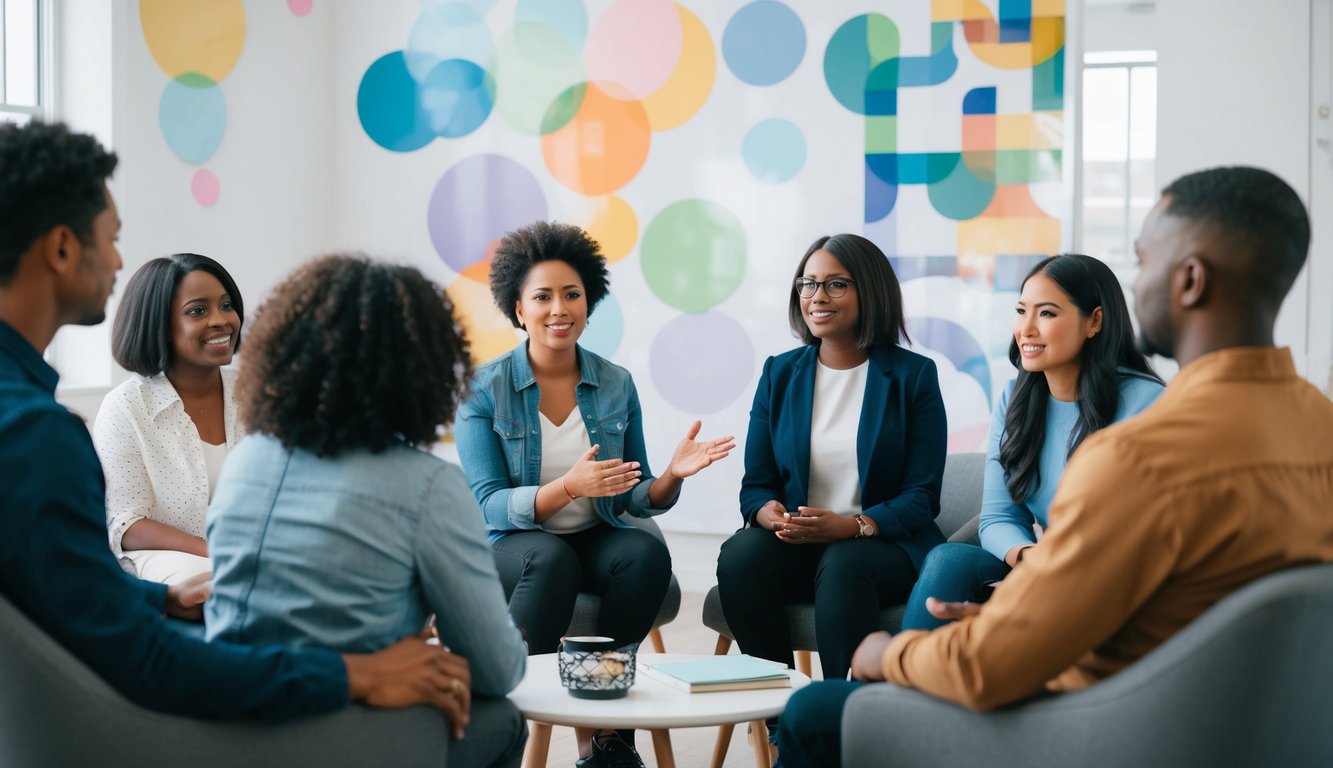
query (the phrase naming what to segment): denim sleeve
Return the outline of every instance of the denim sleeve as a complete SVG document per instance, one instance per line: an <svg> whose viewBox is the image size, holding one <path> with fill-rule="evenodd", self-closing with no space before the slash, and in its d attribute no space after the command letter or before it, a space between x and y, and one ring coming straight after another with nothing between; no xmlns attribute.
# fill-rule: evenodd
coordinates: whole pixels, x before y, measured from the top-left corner
<svg viewBox="0 0 1333 768"><path fill-rule="evenodd" d="M783 498L784 488L772 441L770 414L770 377L773 358L769 357L765 362L752 404L744 450L744 470L739 499L743 522L750 525L756 512L769 500L777 499L785 505L788 501Z"/></svg>
<svg viewBox="0 0 1333 768"><path fill-rule="evenodd" d="M510 476L499 436L494 430L494 400L489 392L475 381L470 393L459 409L454 433L460 459L473 495L480 506L487 528L493 531L532 530L541 528L535 519L535 503L538 486L517 486L517 479Z"/></svg>
<svg viewBox="0 0 1333 768"><path fill-rule="evenodd" d="M890 539L908 539L933 522L939 510L939 500L947 448L947 421L936 368L932 361L925 360L913 381L905 382L903 396L907 401L906 443L900 490L894 497L867 507L863 512L879 525L880 536Z"/></svg>
<svg viewBox="0 0 1333 768"><path fill-rule="evenodd" d="M1034 518L1027 506L1013 501L1005 481L1005 474L999 458L1001 442L1010 399L1014 385L1012 380L1003 393L992 416L989 434L979 526L979 534L982 547L1002 561L1009 550L1017 546L1035 543Z"/></svg>
<svg viewBox="0 0 1333 768"><path fill-rule="evenodd" d="M473 690L487 696L504 696L516 686L525 672L527 648L511 619L477 506L459 469L442 461L440 471L432 478L420 510L417 536L416 565L428 605L438 618L436 624L442 643L469 661Z"/></svg>
<svg viewBox="0 0 1333 768"><path fill-rule="evenodd" d="M164 587L142 583L121 570L107 544L102 476L87 430L72 415L49 410L24 416L0 428L0 466L6 467L6 480L0 492L0 588L13 603L56 640L130 700L149 709L191 717L254 717L271 721L336 710L348 701L346 670L340 656L327 650L286 651L279 648L204 642L187 636L162 616Z"/></svg>
<svg viewBox="0 0 1333 768"><path fill-rule="evenodd" d="M679 497L679 491L665 506L658 508L653 507L649 498L649 489L655 478L649 465L643 431L642 411L636 388L631 378L628 382L628 402L626 427L624 441L624 460L628 462L640 462L641 481L628 491L616 497L614 505L617 515L626 512L637 517L648 517L663 513L674 506Z"/></svg>

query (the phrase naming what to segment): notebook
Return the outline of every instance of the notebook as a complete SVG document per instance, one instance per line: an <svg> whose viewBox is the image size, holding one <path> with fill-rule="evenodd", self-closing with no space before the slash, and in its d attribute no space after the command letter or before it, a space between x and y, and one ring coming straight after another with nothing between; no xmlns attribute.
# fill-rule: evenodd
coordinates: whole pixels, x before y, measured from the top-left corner
<svg viewBox="0 0 1333 768"><path fill-rule="evenodd" d="M666 685L693 693L790 687L790 681L785 665L745 655L719 655L683 661L654 661L649 657L640 657L638 667L641 672Z"/></svg>

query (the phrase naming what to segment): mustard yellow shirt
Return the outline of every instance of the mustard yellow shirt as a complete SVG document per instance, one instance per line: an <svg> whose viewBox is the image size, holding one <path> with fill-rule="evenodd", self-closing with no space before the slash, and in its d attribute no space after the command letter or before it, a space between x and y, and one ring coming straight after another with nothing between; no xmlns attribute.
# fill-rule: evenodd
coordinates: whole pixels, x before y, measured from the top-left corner
<svg viewBox="0 0 1333 768"><path fill-rule="evenodd" d="M1070 460L1049 511L1050 528L977 615L930 632L905 632L895 637L884 653L882 665L886 680L976 709L990 709L1040 692L1088 687L1144 656L1230 592L1270 572L1301 563L1333 560L1333 403L1297 375L1289 349L1260 347L1228 349L1205 355L1183 368L1152 407L1089 437Z"/></svg>

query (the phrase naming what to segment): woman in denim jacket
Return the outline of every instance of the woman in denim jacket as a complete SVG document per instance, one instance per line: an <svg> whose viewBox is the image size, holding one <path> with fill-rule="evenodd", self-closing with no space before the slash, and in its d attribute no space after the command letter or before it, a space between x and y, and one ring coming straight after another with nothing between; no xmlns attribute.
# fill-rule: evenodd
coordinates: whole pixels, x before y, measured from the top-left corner
<svg viewBox="0 0 1333 768"><path fill-rule="evenodd" d="M553 653L570 622L578 592L589 591L601 596L597 633L624 643L639 642L650 630L669 585L671 563L664 543L620 519L624 513L647 518L673 507L683 480L726 456L735 444L731 436L696 442L701 423L695 422L678 445L662 475L654 478L647 463L638 393L628 371L576 345L590 314L609 289L606 265L597 243L576 226L539 222L508 234L500 241L491 263L491 289L499 309L528 334L528 343L476 370L469 398L460 409L456 435L460 460L483 512L513 620L525 631L531 654ZM586 764L603 765L612 753L628 754L633 747L609 734ZM591 754L591 733L579 733L581 755Z"/></svg>

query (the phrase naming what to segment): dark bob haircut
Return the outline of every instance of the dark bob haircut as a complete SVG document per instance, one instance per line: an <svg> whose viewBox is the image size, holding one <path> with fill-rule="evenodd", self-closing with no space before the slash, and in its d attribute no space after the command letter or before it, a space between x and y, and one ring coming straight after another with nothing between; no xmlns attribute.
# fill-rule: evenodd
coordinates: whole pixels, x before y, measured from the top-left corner
<svg viewBox="0 0 1333 768"><path fill-rule="evenodd" d="M855 284L855 290L859 303L859 321L858 348L866 349L879 344L911 342L906 329L901 288L895 273L885 254L870 240L854 233L821 237L812 243L796 268L789 297L789 321L794 334L806 344L818 344L819 340L809 330L801 311L800 298L793 281L802 276L807 262L816 251L823 250L838 258Z"/></svg>
<svg viewBox="0 0 1333 768"><path fill-rule="evenodd" d="M224 267L209 257L191 253L178 253L149 261L130 278L117 310L112 329L112 354L117 363L128 371L150 376L167 371L172 363L172 305L181 282L190 272L203 271L216 278L229 296L240 321L244 324L244 303L237 285ZM235 333L234 350L240 350L241 332L239 327Z"/></svg>
<svg viewBox="0 0 1333 768"><path fill-rule="evenodd" d="M35 121L23 126L11 124L0 125L0 234L0 285L7 285L17 271L20 259L39 237L62 225L68 226L81 243L88 243L92 235L92 220L108 207L105 184L117 165L116 155L107 151L90 135L73 133L63 124L49 124Z"/></svg>
<svg viewBox="0 0 1333 768"><path fill-rule="evenodd" d="M1082 317L1087 318L1098 308L1102 309L1101 329L1083 342L1079 355L1078 394L1078 420L1070 435L1066 456L1070 456L1085 438L1113 422L1119 406L1119 384L1125 376L1134 376L1161 383L1145 356L1137 349L1125 295L1113 271L1104 263L1088 255L1070 253L1049 257L1038 262L1022 281L1024 286L1036 274L1044 274L1068 296ZM1040 460L1043 447L1050 389L1044 372L1030 373L1022 368L1019 343L1011 337L1008 360L1019 371L1006 416L999 455L1010 497L1021 505L1040 485Z"/></svg>
<svg viewBox="0 0 1333 768"><path fill-rule="evenodd" d="M273 435L289 450L300 448L325 458L360 448L377 454L400 442L415 446L436 442L440 428L451 423L470 374L468 343L444 291L414 268L377 262L361 254L327 256L302 266L281 283L258 311L235 391L241 419L250 431Z"/></svg>
<svg viewBox="0 0 1333 768"><path fill-rule="evenodd" d="M579 227L563 223L539 221L509 233L501 239L492 259L490 271L491 291L497 306L516 328L521 327L515 308L528 273L538 261L557 260L567 263L577 272L584 287L589 316L610 290L606 261L597 242Z"/></svg>

